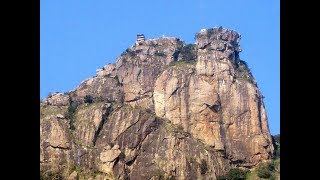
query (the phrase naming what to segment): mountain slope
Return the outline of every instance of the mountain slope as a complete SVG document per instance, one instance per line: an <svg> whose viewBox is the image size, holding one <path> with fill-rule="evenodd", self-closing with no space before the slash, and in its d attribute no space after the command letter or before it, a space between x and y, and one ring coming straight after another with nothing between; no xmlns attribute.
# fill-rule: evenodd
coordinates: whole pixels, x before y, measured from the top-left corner
<svg viewBox="0 0 320 180"><path fill-rule="evenodd" d="M254 167L260 162L270 160L274 150L268 126L267 118L262 96L253 77L248 68L247 64L238 57L241 50L239 45L240 35L234 31L222 28L202 29L196 36L196 43L187 45L178 38L170 37L146 40L135 44L120 55L115 64L108 64L102 69L97 71L97 76L85 80L76 88L68 93L56 93L49 96L40 103L40 131L41 135L40 150L40 166L43 177L60 176L64 178L123 179L159 179L163 178L188 179L215 179L229 171L233 167Z"/></svg>

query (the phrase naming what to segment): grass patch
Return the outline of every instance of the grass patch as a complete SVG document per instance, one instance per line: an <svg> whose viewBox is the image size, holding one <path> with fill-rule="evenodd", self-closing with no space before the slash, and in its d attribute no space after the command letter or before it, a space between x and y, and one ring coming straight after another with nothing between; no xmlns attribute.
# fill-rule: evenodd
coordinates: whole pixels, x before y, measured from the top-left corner
<svg viewBox="0 0 320 180"><path fill-rule="evenodd" d="M40 172L40 180L62 180L64 179L62 173L58 172L54 172L48 171L50 172Z"/></svg>
<svg viewBox="0 0 320 180"><path fill-rule="evenodd" d="M195 44L188 44L186 45L182 46L184 47L179 48L174 52L173 56L175 61L195 61L197 57L197 48Z"/></svg>
<svg viewBox="0 0 320 180"><path fill-rule="evenodd" d="M211 36L215 38L216 39L215 35L214 37L213 35L218 33L222 31L224 29L220 26L219 28L212 28L206 29L206 33L196 33L195 37L194 39L196 40L200 38L204 38L204 37L209 39Z"/></svg>
<svg viewBox="0 0 320 180"><path fill-rule="evenodd" d="M232 168L226 175L217 177L218 180L246 180L247 176L249 172L250 171L238 168Z"/></svg>
<svg viewBox="0 0 320 180"><path fill-rule="evenodd" d="M176 66L181 67L182 66L183 67L192 65L190 66L192 66L196 64L196 61L174 61L170 63L170 66Z"/></svg>
<svg viewBox="0 0 320 180"><path fill-rule="evenodd" d="M69 174L70 174L75 171L77 172L77 179L85 179L94 178L98 176L98 175L102 175L105 176L105 174L99 171L97 170L99 169L93 168L85 168L78 166L74 164L70 166L69 170Z"/></svg>
<svg viewBox="0 0 320 180"><path fill-rule="evenodd" d="M154 176L158 178L158 180L165 180L165 172L163 171L164 170L158 169L154 172Z"/></svg>
<svg viewBox="0 0 320 180"><path fill-rule="evenodd" d="M236 79L240 80L241 81L246 81L252 83L254 83L254 80L250 69L245 61L240 60L237 68L236 69Z"/></svg>
<svg viewBox="0 0 320 180"><path fill-rule="evenodd" d="M165 57L167 55L165 53L158 51L157 51L153 54L156 56Z"/></svg>
<svg viewBox="0 0 320 180"><path fill-rule="evenodd" d="M164 126L167 131L171 133L185 133L183 128L182 125L176 125L170 122L165 121Z"/></svg>
<svg viewBox="0 0 320 180"><path fill-rule="evenodd" d="M280 158L277 159L272 161L273 162L263 163L261 164L255 169L249 173L248 172L246 180L268 179L271 180L276 180L280 175Z"/></svg>
<svg viewBox="0 0 320 180"><path fill-rule="evenodd" d="M187 162L190 163L197 163L196 158L194 156L188 155L186 157Z"/></svg>
<svg viewBox="0 0 320 180"><path fill-rule="evenodd" d="M257 176L261 178L270 178L272 175L272 171L274 171L274 165L272 163L268 163L266 164L261 164L257 169Z"/></svg>
<svg viewBox="0 0 320 180"><path fill-rule="evenodd" d="M42 119L46 117L47 116L60 114L64 114L67 110L67 106L59 106L61 107L55 106L51 106L44 105L40 106L40 119Z"/></svg>
<svg viewBox="0 0 320 180"><path fill-rule="evenodd" d="M206 173L208 169L207 161L205 159L201 159L201 162L199 168L200 166L200 170L201 174L206 174Z"/></svg>

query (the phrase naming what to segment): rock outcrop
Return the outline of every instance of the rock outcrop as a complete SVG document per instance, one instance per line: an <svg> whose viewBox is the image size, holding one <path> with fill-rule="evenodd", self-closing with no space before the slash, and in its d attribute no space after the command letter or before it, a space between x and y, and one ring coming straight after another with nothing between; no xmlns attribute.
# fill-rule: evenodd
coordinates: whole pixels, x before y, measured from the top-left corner
<svg viewBox="0 0 320 180"><path fill-rule="evenodd" d="M203 29L196 36L196 43L187 45L178 38L167 37L142 41L127 49L117 60L115 64L109 64L97 71L97 76L84 81L76 88L68 93L62 94L54 94L44 99L40 104L40 131L41 135L40 148L40 164L42 175L47 176L54 174L70 179L159 179L164 178L187 179L215 179L219 176L225 174L231 167L242 167L249 168L268 160L272 157L273 147L268 125L267 118L262 96L253 77L244 61L240 60L239 55L241 49L239 45L240 35L234 31L221 28ZM85 101L86 97L92 98L92 102Z"/></svg>

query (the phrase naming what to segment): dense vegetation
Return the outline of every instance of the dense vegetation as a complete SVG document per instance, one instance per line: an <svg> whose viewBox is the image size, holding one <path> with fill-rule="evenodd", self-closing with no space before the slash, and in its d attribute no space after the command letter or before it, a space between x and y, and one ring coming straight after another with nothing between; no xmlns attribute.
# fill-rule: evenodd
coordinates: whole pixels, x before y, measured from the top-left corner
<svg viewBox="0 0 320 180"><path fill-rule="evenodd" d="M69 104L66 114L65 112L65 117L69 120L70 124L69 122L70 126L70 129L73 130L75 129L74 125L75 117L75 113L77 109L78 105L78 103L74 102L70 102L70 106Z"/></svg>
<svg viewBox="0 0 320 180"><path fill-rule="evenodd" d="M274 148L274 159L276 159L280 158L280 134L279 134L272 136L272 141Z"/></svg>
<svg viewBox="0 0 320 180"><path fill-rule="evenodd" d="M50 172L50 171L46 173L45 172L41 172L40 170L40 180L63 180L63 175L61 173L57 172Z"/></svg>
<svg viewBox="0 0 320 180"><path fill-rule="evenodd" d="M195 61L197 57L197 49L195 44L187 44L182 47L178 49L174 52L173 56L176 62L177 61Z"/></svg>
<svg viewBox="0 0 320 180"><path fill-rule="evenodd" d="M88 103L89 104L93 103L93 97L90 95L86 95L84 98L84 103Z"/></svg>
<svg viewBox="0 0 320 180"><path fill-rule="evenodd" d="M236 69L236 78L239 80L247 81L253 83L254 83L254 79L251 73L251 71L248 65L245 61L240 60L238 64L238 67Z"/></svg>
<svg viewBox="0 0 320 180"><path fill-rule="evenodd" d="M220 180L245 180L247 176L247 175L249 172L248 170L244 170L239 168L234 168L230 170L226 175L218 177L217 179Z"/></svg>

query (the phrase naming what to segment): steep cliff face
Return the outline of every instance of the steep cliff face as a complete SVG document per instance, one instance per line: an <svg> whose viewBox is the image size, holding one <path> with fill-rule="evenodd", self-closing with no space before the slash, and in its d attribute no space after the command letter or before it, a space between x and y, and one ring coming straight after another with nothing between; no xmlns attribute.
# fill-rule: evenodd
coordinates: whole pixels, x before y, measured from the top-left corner
<svg viewBox="0 0 320 180"><path fill-rule="evenodd" d="M196 44L187 45L177 38L163 38L147 40L129 48L118 58L116 64L109 64L97 72L97 76L83 81L78 87L66 94L57 93L45 98L40 104L40 131L41 135L40 150L40 165L43 176L48 176L58 172L62 177L73 179L77 177L87 179L158 179L165 178L188 179L215 179L233 167L252 167L263 161L271 159L273 147L262 97L256 83L245 62L239 59L240 48L239 44L240 36L236 31L220 28L202 30L196 36ZM86 97L90 96L93 102L86 102Z"/></svg>

